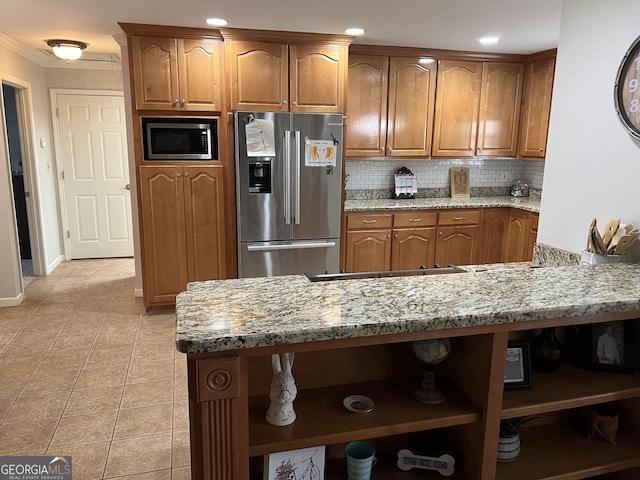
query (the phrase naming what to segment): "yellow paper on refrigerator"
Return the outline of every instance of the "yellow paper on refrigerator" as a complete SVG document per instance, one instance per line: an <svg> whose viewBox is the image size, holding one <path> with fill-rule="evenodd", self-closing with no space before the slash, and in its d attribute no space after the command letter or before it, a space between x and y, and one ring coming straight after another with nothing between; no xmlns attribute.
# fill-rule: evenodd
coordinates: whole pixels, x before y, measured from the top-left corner
<svg viewBox="0 0 640 480"><path fill-rule="evenodd" d="M305 143L305 166L315 167L332 166L336 166L337 147L335 146L333 141L327 140L310 140Z"/></svg>

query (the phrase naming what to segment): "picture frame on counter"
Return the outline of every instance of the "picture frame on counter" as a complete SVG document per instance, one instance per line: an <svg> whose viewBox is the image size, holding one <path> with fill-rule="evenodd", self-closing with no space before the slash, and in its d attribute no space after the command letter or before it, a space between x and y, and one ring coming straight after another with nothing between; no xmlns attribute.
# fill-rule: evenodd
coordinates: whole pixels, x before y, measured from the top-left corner
<svg viewBox="0 0 640 480"><path fill-rule="evenodd" d="M264 456L264 480L324 480L325 476L325 445L274 453Z"/></svg>
<svg viewBox="0 0 640 480"><path fill-rule="evenodd" d="M632 343L636 332L635 320L621 321L616 321L586 324L585 366L587 369L626 373L633 373L635 369L635 347Z"/></svg>
<svg viewBox="0 0 640 480"><path fill-rule="evenodd" d="M528 340L509 340L506 355L506 360L504 378L504 391L532 389L533 387L532 363L531 358L531 342Z"/></svg>

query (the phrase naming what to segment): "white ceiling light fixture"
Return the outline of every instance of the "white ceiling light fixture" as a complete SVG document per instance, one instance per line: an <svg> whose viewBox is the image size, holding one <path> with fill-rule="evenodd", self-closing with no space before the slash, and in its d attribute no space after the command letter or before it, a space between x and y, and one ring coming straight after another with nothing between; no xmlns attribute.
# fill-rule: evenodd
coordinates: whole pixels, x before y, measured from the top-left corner
<svg viewBox="0 0 640 480"><path fill-rule="evenodd" d="M356 27L350 27L352 28L348 28L345 30L345 34L352 36L360 36L364 34L365 32L366 31L362 28Z"/></svg>
<svg viewBox="0 0 640 480"><path fill-rule="evenodd" d="M225 26L229 23L225 19L219 18L209 18L205 20L207 24L218 27Z"/></svg>
<svg viewBox="0 0 640 480"><path fill-rule="evenodd" d="M500 42L500 37L494 36L487 36L478 39L478 42L482 44L483 45L494 45Z"/></svg>
<svg viewBox="0 0 640 480"><path fill-rule="evenodd" d="M47 45L52 48L53 52L57 57L67 61L75 60L81 57L83 50L87 48L88 44L80 41L56 39L46 41Z"/></svg>

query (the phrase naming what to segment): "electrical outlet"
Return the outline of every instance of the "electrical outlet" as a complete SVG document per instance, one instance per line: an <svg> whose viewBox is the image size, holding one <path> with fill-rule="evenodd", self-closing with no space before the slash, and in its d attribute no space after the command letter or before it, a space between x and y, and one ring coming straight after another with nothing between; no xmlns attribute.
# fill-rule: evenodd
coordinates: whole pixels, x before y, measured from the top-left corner
<svg viewBox="0 0 640 480"><path fill-rule="evenodd" d="M508 179L508 173L503 171L503 172L500 173L500 177L502 181L507 181Z"/></svg>

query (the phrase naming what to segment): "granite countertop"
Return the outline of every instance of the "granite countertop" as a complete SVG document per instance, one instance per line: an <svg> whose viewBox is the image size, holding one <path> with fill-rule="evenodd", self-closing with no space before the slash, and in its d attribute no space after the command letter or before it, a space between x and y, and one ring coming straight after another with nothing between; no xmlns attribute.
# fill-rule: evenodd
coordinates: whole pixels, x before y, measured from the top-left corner
<svg viewBox="0 0 640 480"><path fill-rule="evenodd" d="M532 268L526 263L464 267L468 273L351 280L312 283L303 275L213 281L190 283L187 291L178 295L176 306L177 321L176 336L178 350L187 353L213 352L316 341L509 323L602 313L640 310L640 264L613 264Z"/></svg>
<svg viewBox="0 0 640 480"><path fill-rule="evenodd" d="M433 198L419 198L411 200L383 199L349 200L345 200L344 209L347 212L355 212L389 210L435 209L472 208L511 207L533 212L539 213L540 209L540 200L532 197L494 196L478 196L480 197L458 198L443 197Z"/></svg>

